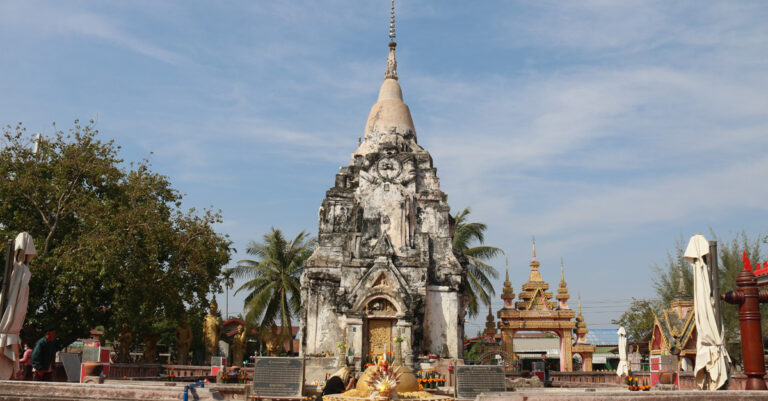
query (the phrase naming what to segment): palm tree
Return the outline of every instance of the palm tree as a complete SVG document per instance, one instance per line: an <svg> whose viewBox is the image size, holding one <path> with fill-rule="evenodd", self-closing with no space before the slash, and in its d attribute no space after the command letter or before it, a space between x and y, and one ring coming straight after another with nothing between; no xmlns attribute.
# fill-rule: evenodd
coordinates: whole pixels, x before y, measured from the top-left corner
<svg viewBox="0 0 768 401"><path fill-rule="evenodd" d="M229 289L233 287L234 283L234 279L233 274L234 272L232 268L228 268L230 269L225 269L222 273L223 284L224 284L226 294L225 303L225 319L229 319L228 306L228 295Z"/></svg>
<svg viewBox="0 0 768 401"><path fill-rule="evenodd" d="M469 260L467 271L467 284L463 293L468 297L468 311L469 317L477 316L479 304L490 305L491 301L491 296L495 294L490 278L498 278L498 272L491 266L484 262L502 253L501 249L496 247L483 245L484 241L484 233L487 228L486 224L477 222L468 222L468 216L471 211L469 206L454 216L455 223L453 241L453 248L461 251ZM470 247L476 241L479 245Z"/></svg>
<svg viewBox="0 0 768 401"><path fill-rule="evenodd" d="M256 260L242 260L232 269L234 278L244 278L248 280L235 292L247 291L244 308L247 322L254 322L264 328L272 327L279 321L282 331L280 335L284 338L290 336L292 319L300 312L300 285L299 281L303 264L312 252L315 242L304 230L289 242L278 229L272 228L270 232L265 234L261 243L251 242L246 249L247 253L254 256ZM293 342L290 341L291 352L293 352Z"/></svg>

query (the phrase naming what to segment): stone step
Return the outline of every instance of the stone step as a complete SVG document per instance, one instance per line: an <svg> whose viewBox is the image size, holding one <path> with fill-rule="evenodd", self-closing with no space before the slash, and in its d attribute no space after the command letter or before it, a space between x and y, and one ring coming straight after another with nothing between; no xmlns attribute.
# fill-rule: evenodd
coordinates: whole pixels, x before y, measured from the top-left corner
<svg viewBox="0 0 768 401"><path fill-rule="evenodd" d="M111 400L120 401L143 400L153 400L162 401L179 400L183 399L184 385L168 386L153 384L144 385L135 383L117 384L112 383L96 384L63 383L53 382L38 382L0 381L0 400L30 400L34 399L57 400ZM219 400L223 399L218 391L208 388L196 388L189 391L189 400Z"/></svg>

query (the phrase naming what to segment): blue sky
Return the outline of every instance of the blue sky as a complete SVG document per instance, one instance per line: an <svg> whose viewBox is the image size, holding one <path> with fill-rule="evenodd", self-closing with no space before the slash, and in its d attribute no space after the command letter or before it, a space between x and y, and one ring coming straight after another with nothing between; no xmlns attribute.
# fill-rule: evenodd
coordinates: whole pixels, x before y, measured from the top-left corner
<svg viewBox="0 0 768 401"><path fill-rule="evenodd" d="M453 212L471 205L473 218L489 224L487 243L503 248L509 256L511 278L517 293L527 277L531 237L535 235L544 278L557 286L561 256L573 301L580 292L589 327L607 329L633 298L652 295L650 265L663 263L676 238L712 230L725 239L742 230L753 236L768 231L768 4L760 1L609 1L553 2L404 0L397 3L398 71L406 102L411 108L420 144L430 151ZM96 120L104 138L115 138L126 160L150 159L156 171L169 176L185 197L185 206L221 208L225 221L218 229L230 235L238 251L232 261L244 258L245 245L274 226L294 235L303 229L316 234L317 209L339 166L347 164L383 78L386 60L389 1L301 1L224 2L96 1L10 1L0 3L0 125L24 122L30 132L52 133L51 121L66 129L75 118ZM230 299L230 314L242 311L242 295ZM470 336L482 327L481 320L467 325Z"/></svg>

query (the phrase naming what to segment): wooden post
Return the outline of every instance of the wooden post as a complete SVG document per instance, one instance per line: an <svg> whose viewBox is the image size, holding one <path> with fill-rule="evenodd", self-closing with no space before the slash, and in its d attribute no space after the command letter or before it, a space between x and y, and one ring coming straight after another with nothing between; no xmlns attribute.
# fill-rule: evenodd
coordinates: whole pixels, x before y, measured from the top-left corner
<svg viewBox="0 0 768 401"><path fill-rule="evenodd" d="M719 288L719 270L717 248L717 241L709 241L710 269L710 273L711 293L715 295L711 297L714 299L714 309L716 320L717 318L718 329L723 337L723 341L725 341L725 336L721 308L721 304Z"/></svg>

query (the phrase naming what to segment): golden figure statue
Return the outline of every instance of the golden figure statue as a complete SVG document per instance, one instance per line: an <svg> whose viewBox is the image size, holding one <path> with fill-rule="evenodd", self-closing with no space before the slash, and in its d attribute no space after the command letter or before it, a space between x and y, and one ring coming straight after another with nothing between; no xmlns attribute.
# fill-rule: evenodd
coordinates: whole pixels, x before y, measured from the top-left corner
<svg viewBox="0 0 768 401"><path fill-rule="evenodd" d="M205 317L203 327L203 339L205 350L206 363L209 364L212 356L219 356L219 340L222 323L221 319L218 315L218 306L215 297L214 297L210 304L210 313Z"/></svg>
<svg viewBox="0 0 768 401"><path fill-rule="evenodd" d="M118 351L118 363L131 363L130 350L131 344L133 340L133 336L128 329L127 323L122 323L122 331L117 337L117 341L119 344Z"/></svg>
<svg viewBox="0 0 768 401"><path fill-rule="evenodd" d="M232 358L231 365L238 367L242 366L246 350L247 342L247 334L244 325L239 325L237 329L237 334L233 337L232 348Z"/></svg>
<svg viewBox="0 0 768 401"><path fill-rule="evenodd" d="M189 352L193 339L193 334L186 317L183 317L180 326L176 328L175 337L177 344L177 363L181 365L186 365Z"/></svg>

